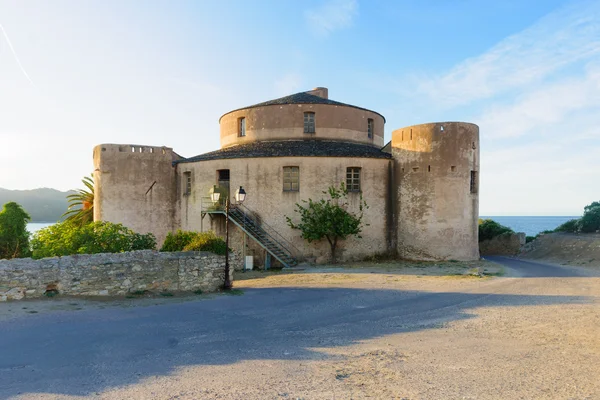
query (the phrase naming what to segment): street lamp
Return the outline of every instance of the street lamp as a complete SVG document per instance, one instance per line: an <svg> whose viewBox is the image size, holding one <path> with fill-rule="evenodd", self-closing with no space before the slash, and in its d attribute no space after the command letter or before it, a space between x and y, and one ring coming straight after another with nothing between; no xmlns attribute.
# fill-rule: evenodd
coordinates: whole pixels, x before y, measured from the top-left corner
<svg viewBox="0 0 600 400"><path fill-rule="evenodd" d="M232 287L232 283L230 279L229 256L229 211L230 205L229 196L227 195L225 202L225 218L226 216L225 225L226 246L225 263L225 269L224 290L230 290ZM209 192L211 199L215 204L219 201L220 197L220 193L217 186L215 184ZM240 204L245 200L246 193L242 186L235 192L235 198L237 203Z"/></svg>

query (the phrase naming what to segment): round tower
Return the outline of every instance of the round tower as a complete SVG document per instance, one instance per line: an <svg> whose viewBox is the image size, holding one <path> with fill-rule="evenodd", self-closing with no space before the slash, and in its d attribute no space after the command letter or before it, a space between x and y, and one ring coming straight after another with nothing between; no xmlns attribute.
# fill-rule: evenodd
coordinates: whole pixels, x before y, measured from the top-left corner
<svg viewBox="0 0 600 400"><path fill-rule="evenodd" d="M411 126L392 131L392 151L395 168L397 247L398 253L402 258L424 260L473 260L479 258L478 241L479 167L479 127L475 124L459 122L443 122Z"/></svg>

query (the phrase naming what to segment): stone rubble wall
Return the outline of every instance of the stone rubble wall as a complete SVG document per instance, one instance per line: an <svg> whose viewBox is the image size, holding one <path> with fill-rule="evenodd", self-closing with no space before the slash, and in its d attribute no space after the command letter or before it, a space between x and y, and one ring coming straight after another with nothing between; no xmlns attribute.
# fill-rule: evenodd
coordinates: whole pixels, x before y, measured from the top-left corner
<svg viewBox="0 0 600 400"><path fill-rule="evenodd" d="M148 290L153 292L168 291L189 291L200 290L210 292L218 290L223 285L225 257L207 252L158 252L149 250L122 253L82 255L48 258L38 260L26 259L0 260L0 301L15 300L40 297L57 290L60 295L77 296L121 296L131 292ZM230 252L231 277L233 281L233 271L242 261L238 255Z"/></svg>
<svg viewBox="0 0 600 400"><path fill-rule="evenodd" d="M510 233L497 236L489 240L486 240L479 243L479 247L481 256L492 255L517 255L526 242L526 234L521 232L522 233Z"/></svg>

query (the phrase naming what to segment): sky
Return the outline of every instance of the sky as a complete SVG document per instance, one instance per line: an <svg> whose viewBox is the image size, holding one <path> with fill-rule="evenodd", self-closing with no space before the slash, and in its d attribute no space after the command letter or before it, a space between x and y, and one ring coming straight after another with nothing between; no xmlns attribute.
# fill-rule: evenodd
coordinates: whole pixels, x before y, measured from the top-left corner
<svg viewBox="0 0 600 400"><path fill-rule="evenodd" d="M585 205L600 199L600 1L543 0L393 0L217 1L90 1L0 0L0 188L17 189L48 187L65 190L81 187L81 178L93 172L92 148L100 142L168 146L186 158L219 148L219 117L230 110L320 86L328 87L331 99L375 110L386 116L385 141L395 129L424 122L459 121L475 122L481 129L480 215L580 215Z"/></svg>

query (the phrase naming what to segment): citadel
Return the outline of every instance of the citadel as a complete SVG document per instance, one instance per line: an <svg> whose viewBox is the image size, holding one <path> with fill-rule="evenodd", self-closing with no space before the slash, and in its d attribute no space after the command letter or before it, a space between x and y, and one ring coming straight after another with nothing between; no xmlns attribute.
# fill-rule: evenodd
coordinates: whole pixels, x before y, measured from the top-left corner
<svg viewBox="0 0 600 400"><path fill-rule="evenodd" d="M168 233L178 230L211 231L223 236L226 215L223 207L210 201L209 192L216 189L223 193L223 199L230 193L230 246L236 252L254 256L255 264L278 262L286 266L304 260L321 262L327 259L329 248L327 241L309 243L287 224L286 217L296 218L295 205L303 200L323 198L328 187L344 183L348 189L349 211L358 211L361 195L368 205L364 212L364 227L360 238L350 238L338 244L337 259L342 261L357 260L382 255L415 260L478 260L479 127L473 124L458 122L428 123L393 130L391 142L384 143L384 116L374 111L328 99L328 88L318 88L231 111L220 117L220 149L188 158L181 157L170 148L127 144L102 144L94 147L94 219L121 223L139 233L153 232L160 244ZM236 204L233 194L241 185L247 194L244 204Z"/></svg>

